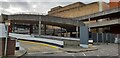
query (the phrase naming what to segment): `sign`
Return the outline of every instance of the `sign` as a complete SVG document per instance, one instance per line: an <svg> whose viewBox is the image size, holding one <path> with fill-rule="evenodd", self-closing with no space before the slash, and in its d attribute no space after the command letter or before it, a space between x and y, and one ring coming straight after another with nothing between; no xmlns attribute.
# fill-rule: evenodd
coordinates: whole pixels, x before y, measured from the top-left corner
<svg viewBox="0 0 120 58"><path fill-rule="evenodd" d="M0 24L0 38L2 38L6 37L6 31L5 24L1 23Z"/></svg>
<svg viewBox="0 0 120 58"><path fill-rule="evenodd" d="M80 29L80 46L84 48L88 48L88 44L89 36L89 30L87 26L81 26Z"/></svg>

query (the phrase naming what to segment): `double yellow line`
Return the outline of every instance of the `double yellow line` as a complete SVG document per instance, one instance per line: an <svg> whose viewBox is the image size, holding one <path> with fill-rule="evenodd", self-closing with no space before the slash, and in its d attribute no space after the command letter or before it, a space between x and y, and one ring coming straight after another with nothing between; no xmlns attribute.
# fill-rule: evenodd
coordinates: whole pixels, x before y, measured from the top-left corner
<svg viewBox="0 0 120 58"><path fill-rule="evenodd" d="M36 44L49 47L54 48L61 48L53 45L43 43L37 42L28 41L22 40L17 40L20 42L24 42L32 44Z"/></svg>

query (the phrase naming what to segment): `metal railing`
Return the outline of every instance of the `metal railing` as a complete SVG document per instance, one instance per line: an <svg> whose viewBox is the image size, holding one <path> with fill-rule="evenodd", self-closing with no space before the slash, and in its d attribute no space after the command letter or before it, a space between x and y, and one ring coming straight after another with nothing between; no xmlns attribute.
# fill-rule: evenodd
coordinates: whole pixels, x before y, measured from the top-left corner
<svg viewBox="0 0 120 58"><path fill-rule="evenodd" d="M118 43L120 40L120 34L116 34L108 33L91 33L91 38L89 39L92 39L94 43ZM116 41L118 42L115 42Z"/></svg>

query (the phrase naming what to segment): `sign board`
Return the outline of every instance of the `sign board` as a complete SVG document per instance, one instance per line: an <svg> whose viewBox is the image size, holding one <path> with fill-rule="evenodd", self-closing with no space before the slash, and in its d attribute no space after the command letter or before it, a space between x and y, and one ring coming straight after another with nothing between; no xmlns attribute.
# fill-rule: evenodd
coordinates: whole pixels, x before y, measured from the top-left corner
<svg viewBox="0 0 120 58"><path fill-rule="evenodd" d="M0 38L2 38L6 37L6 31L5 24L1 23L0 24Z"/></svg>
<svg viewBox="0 0 120 58"><path fill-rule="evenodd" d="M80 46L84 48L88 48L88 44L89 36L89 30L87 26L81 26L80 29Z"/></svg>

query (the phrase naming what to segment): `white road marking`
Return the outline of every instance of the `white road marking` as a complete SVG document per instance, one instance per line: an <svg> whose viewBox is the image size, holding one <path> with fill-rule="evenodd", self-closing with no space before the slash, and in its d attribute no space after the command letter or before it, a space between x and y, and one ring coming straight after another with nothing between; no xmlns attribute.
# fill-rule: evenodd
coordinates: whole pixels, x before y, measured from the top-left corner
<svg viewBox="0 0 120 58"><path fill-rule="evenodd" d="M86 54L82 52L83 55L86 56Z"/></svg>
<svg viewBox="0 0 120 58"><path fill-rule="evenodd" d="M101 55L96 55L99 56Z"/></svg>

